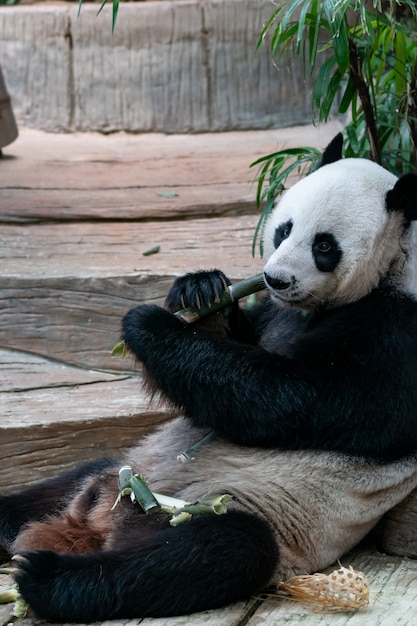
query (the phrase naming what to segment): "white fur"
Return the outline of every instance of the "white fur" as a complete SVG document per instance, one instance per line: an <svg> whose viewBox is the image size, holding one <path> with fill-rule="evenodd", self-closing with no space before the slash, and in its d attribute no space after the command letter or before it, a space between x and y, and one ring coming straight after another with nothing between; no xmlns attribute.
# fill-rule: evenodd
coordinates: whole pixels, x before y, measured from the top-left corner
<svg viewBox="0 0 417 626"><path fill-rule="evenodd" d="M325 305L332 307L358 300L377 286L382 276L388 276L394 266L404 274L405 250L409 244L401 239L404 231L402 214L396 211L386 211L385 199L387 192L394 187L396 180L395 176L377 164L365 159L344 159L325 166L298 182L284 194L267 221L264 231L264 253L269 257L264 269L269 275L282 280L294 280L294 284L289 290L281 292L271 289L272 297L281 304L307 309ZM341 260L334 272L322 272L317 269L312 252L312 244L317 233L329 232L334 235L342 250ZM273 241L276 228L289 220L293 223L291 234L276 250ZM414 278L411 270L409 282Z"/></svg>

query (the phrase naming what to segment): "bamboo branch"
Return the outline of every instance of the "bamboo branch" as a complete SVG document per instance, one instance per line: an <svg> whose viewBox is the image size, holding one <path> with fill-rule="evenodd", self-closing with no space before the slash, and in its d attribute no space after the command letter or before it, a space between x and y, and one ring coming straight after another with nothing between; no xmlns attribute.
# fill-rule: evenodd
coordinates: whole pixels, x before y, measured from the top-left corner
<svg viewBox="0 0 417 626"><path fill-rule="evenodd" d="M365 118L371 151L371 159L381 165L381 158L379 144L377 127L374 110L372 104L369 89L363 74L360 60L356 44L349 38L349 72L356 89L361 102Z"/></svg>
<svg viewBox="0 0 417 626"><path fill-rule="evenodd" d="M413 146L413 151L411 155L411 161L414 166L417 162L417 60L412 67L412 72L410 81L409 86L409 91L410 99L411 103L409 109L408 122L410 130Z"/></svg>

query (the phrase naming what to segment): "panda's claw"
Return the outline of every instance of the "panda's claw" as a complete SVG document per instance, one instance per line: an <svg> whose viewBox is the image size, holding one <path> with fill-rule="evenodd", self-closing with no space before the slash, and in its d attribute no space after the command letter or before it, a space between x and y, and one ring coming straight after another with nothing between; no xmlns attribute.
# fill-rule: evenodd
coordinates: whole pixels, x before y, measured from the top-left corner
<svg viewBox="0 0 417 626"><path fill-rule="evenodd" d="M20 565L28 564L29 562L29 561L26 557L21 554L16 554L12 556L11 560L15 562L17 562L18 567L22 566Z"/></svg>
<svg viewBox="0 0 417 626"><path fill-rule="evenodd" d="M228 286L231 284L221 270L213 270L211 271L202 271L188 274L177 279L174 283L165 301L165 305L168 310L173 313L181 309L185 309L191 307L195 307L199 310L203 307L211 307L215 302L219 302L223 292L228 290Z"/></svg>

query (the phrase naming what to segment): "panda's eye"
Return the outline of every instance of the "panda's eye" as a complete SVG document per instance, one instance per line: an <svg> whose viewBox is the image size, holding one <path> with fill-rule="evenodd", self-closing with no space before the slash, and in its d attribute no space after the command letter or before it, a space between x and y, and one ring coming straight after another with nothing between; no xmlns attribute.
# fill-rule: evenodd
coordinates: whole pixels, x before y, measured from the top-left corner
<svg viewBox="0 0 417 626"><path fill-rule="evenodd" d="M313 256L318 270L324 272L334 272L342 257L342 250L338 242L333 234L328 232L316 234L313 244L312 249Z"/></svg>
<svg viewBox="0 0 417 626"><path fill-rule="evenodd" d="M327 253L331 251L332 249L332 248L331 244L327 241L323 241L317 244L317 250L321 252L322 253Z"/></svg>

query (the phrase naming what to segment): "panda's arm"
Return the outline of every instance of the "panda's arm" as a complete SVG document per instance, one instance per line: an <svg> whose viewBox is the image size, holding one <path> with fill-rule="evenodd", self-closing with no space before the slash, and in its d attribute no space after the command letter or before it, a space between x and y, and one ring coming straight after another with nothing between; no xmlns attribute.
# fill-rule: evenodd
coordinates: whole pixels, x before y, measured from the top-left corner
<svg viewBox="0 0 417 626"><path fill-rule="evenodd" d="M198 425L208 427L225 434L234 441L249 445L275 441L281 444L286 440L294 445L299 429L294 420L294 415L306 414L316 401L316 392L319 382L312 372L282 357L270 353L258 347L223 338L220 339L184 326L178 319L160 307L147 304L131 310L123 319L123 340L143 364L155 385L174 405L180 408Z"/></svg>
<svg viewBox="0 0 417 626"><path fill-rule="evenodd" d="M417 323L410 324L412 316L417 319L414 302L408 314L404 304L386 306L382 298L371 307L375 314L370 314L369 304L335 315L307 340L303 339L303 350L291 358L229 339L213 337L184 326L176 317L160 307L147 305L132 309L123 319L123 337L125 342L145 366L156 388L197 425L207 427L240 444L277 446L289 449L311 448L332 450L379 460L399 458L417 448L417 429L415 422L417 399L415 376L417 369L417 350L410 351L409 346L417 343ZM343 327L350 328L343 337ZM333 341L327 342L329 335L333 337Z"/></svg>

